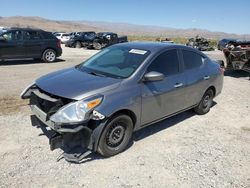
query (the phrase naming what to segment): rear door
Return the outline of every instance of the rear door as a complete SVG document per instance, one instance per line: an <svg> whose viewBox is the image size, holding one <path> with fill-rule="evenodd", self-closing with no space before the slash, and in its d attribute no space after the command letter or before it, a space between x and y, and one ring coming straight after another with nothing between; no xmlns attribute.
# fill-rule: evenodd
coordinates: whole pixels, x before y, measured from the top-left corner
<svg viewBox="0 0 250 188"><path fill-rule="evenodd" d="M20 58L25 57L25 51L23 47L23 39L22 32L19 30L12 30L1 34L5 39L4 41L0 41L0 58L5 59Z"/></svg>
<svg viewBox="0 0 250 188"><path fill-rule="evenodd" d="M164 74L165 78L161 81L147 82L142 83L142 108L141 123L146 124L182 110L186 107L185 100L185 87L186 85L185 76L182 70L182 65L180 64L178 52L175 48L171 50L168 50L164 52L157 56L155 60L148 66L147 72L156 71Z"/></svg>
<svg viewBox="0 0 250 188"><path fill-rule="evenodd" d="M209 71L206 61L206 57L200 54L190 50L182 50L183 59L184 63L184 70L187 83L186 94L186 103L190 106L196 105L201 99L201 98L208 87L209 82L208 84L210 78Z"/></svg>
<svg viewBox="0 0 250 188"><path fill-rule="evenodd" d="M41 57L41 53L42 47L44 43L44 42L39 32L37 31L23 31L24 40L24 44L23 44L25 49L26 57L36 58L40 58Z"/></svg>

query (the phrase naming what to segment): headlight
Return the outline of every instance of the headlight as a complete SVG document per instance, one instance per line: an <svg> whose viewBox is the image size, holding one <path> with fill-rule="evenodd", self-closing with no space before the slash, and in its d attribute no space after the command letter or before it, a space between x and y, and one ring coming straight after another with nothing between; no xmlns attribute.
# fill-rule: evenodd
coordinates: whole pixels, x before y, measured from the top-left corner
<svg viewBox="0 0 250 188"><path fill-rule="evenodd" d="M72 103L69 104L62 108L57 112L53 115L50 118L51 121L58 123L74 123L81 122L85 120L86 120L86 115L94 108L99 105L102 101L103 97L99 97L97 98L93 98L89 100L83 100Z"/></svg>

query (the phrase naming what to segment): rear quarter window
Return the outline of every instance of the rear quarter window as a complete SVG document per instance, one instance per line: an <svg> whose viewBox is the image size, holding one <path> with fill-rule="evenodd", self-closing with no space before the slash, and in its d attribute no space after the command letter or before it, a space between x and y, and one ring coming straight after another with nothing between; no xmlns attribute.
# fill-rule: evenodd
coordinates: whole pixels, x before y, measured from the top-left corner
<svg viewBox="0 0 250 188"><path fill-rule="evenodd" d="M187 70L201 67L204 63L205 59L206 58L197 53L190 51L186 50L182 50L183 57L185 68L186 70L187 68Z"/></svg>

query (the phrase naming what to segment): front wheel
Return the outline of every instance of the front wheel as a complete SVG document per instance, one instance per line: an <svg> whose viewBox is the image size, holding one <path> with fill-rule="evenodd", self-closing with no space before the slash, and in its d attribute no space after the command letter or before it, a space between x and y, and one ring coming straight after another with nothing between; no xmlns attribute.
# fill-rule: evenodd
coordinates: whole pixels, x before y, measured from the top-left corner
<svg viewBox="0 0 250 188"><path fill-rule="evenodd" d="M100 138L98 148L98 153L105 157L109 157L117 154L125 150L128 145L133 133L133 122L132 120L129 116L121 114L123 115L118 115L112 118L107 124Z"/></svg>
<svg viewBox="0 0 250 188"><path fill-rule="evenodd" d="M203 115L209 112L211 107L213 103L213 101L214 93L212 89L208 89L203 96L198 106L195 107L194 110L197 114L202 115Z"/></svg>
<svg viewBox="0 0 250 188"><path fill-rule="evenodd" d="M93 45L94 49L99 50L101 50L102 46L99 42L94 42Z"/></svg>
<svg viewBox="0 0 250 188"><path fill-rule="evenodd" d="M44 51L42 57L43 61L50 63L55 61L56 59L56 52L52 49L48 49Z"/></svg>

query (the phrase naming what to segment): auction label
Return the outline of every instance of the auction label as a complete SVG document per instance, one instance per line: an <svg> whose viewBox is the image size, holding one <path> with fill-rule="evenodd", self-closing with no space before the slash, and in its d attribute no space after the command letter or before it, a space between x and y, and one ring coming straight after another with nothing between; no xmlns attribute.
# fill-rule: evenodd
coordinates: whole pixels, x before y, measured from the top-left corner
<svg viewBox="0 0 250 188"><path fill-rule="evenodd" d="M143 50L136 49L132 49L128 52L131 53L143 55L147 53L147 51Z"/></svg>

